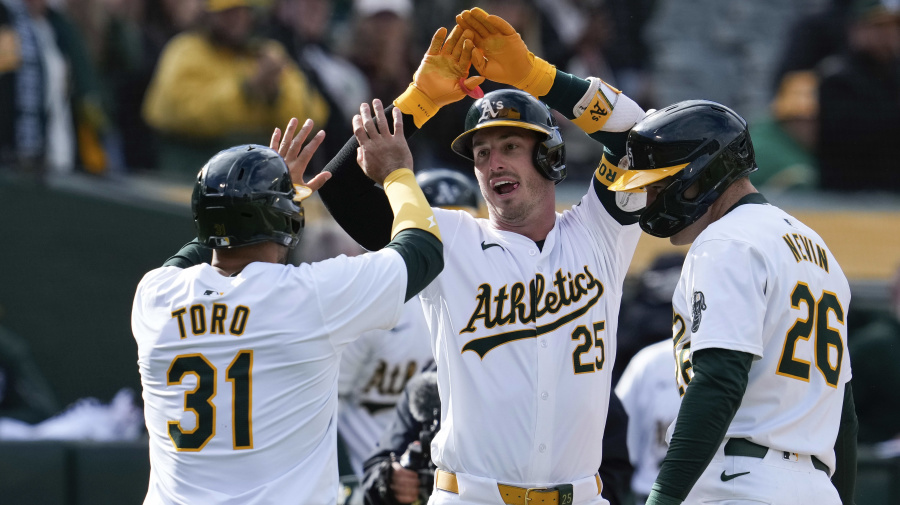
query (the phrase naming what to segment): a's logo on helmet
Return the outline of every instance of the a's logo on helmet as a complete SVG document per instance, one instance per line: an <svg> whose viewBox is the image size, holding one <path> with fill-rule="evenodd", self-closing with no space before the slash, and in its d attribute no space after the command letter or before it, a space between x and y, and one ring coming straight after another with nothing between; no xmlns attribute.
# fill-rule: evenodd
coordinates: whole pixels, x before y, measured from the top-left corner
<svg viewBox="0 0 900 505"><path fill-rule="evenodd" d="M481 106L482 110L482 114L478 121L479 123L483 121L500 117L505 117L511 119L520 119L520 114L516 109L506 108L502 100L491 102L487 100L483 100Z"/></svg>
<svg viewBox="0 0 900 505"><path fill-rule="evenodd" d="M705 303L705 299L704 294L700 291L694 291L692 299L692 323L691 332L698 332L700 324L703 310L707 309L707 305Z"/></svg>
<svg viewBox="0 0 900 505"><path fill-rule="evenodd" d="M437 186L434 198L435 203L439 206L447 206L457 203L460 198L461 192L460 188L445 181L441 181Z"/></svg>
<svg viewBox="0 0 900 505"><path fill-rule="evenodd" d="M220 236L224 236L226 235L226 231L225 226L223 223L215 223L217 224L213 224L214 235Z"/></svg>
<svg viewBox="0 0 900 505"><path fill-rule="evenodd" d="M625 169L633 169L634 167L634 157L632 152L631 147L626 145L626 154L628 165Z"/></svg>

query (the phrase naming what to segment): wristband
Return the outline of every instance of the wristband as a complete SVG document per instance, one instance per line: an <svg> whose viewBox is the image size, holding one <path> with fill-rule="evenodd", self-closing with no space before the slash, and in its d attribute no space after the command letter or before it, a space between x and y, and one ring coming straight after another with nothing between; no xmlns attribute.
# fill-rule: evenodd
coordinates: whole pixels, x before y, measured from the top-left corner
<svg viewBox="0 0 900 505"><path fill-rule="evenodd" d="M412 116L417 127L420 128L432 117L436 114L439 108L429 97L416 87L412 82L408 87L393 103L398 108L405 114Z"/></svg>
<svg viewBox="0 0 900 505"><path fill-rule="evenodd" d="M591 86L589 91L592 95L586 95L579 103L576 107L576 117L571 121L589 135L603 129L612 114L614 104L616 103L618 96L621 92L610 86L598 79L594 78L590 78ZM607 97L607 89L612 94L613 100ZM586 105L583 103L589 99Z"/></svg>
<svg viewBox="0 0 900 505"><path fill-rule="evenodd" d="M553 84L556 74L556 70L555 66L544 60L529 53L529 59L533 59L533 66L528 75L521 81L515 84L514 86L533 95L536 98L546 95L550 90Z"/></svg>

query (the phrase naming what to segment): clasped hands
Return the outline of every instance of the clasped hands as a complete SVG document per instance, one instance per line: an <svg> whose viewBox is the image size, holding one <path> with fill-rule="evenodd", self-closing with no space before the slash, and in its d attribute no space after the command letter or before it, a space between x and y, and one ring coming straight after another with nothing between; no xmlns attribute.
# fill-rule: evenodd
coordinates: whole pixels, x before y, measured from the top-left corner
<svg viewBox="0 0 900 505"><path fill-rule="evenodd" d="M486 79L514 86L538 97L546 94L552 84L555 73L554 67L530 52L521 37L511 25L500 17L491 15L479 8L464 11L456 16L456 24L448 35L446 28L439 28L433 37L430 46L406 91L394 101L394 105L406 114L413 116L416 124L419 128L443 106L461 99L467 94L474 97L484 96L478 86ZM472 65L480 75L468 76Z"/></svg>

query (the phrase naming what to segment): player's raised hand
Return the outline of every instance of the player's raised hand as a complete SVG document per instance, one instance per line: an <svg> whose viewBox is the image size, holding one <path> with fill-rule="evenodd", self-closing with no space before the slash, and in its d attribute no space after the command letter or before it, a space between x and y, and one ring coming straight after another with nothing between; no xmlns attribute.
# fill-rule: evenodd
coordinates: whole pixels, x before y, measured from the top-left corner
<svg viewBox="0 0 900 505"><path fill-rule="evenodd" d="M445 27L439 28L434 35L428 50L413 77L413 81L405 92L394 101L394 105L406 114L413 116L416 125L420 127L438 111L440 107L460 100L467 94L476 97L484 96L478 86L486 79L481 76L468 77L474 48L473 33L455 25L449 36Z"/></svg>
<svg viewBox="0 0 900 505"><path fill-rule="evenodd" d="M394 134L390 131L381 100L374 99L371 109L367 102L360 105L360 114L354 116L352 120L353 131L359 143L357 150L357 162L369 178L382 185L387 175L397 169L404 168L413 169L413 158L403 132L402 112L396 107L392 110L394 126ZM371 110L374 109L374 117Z"/></svg>
<svg viewBox="0 0 900 505"><path fill-rule="evenodd" d="M291 118L282 137L281 129L276 127L271 138L269 147L277 151L284 159L290 171L291 177L299 198L304 199L322 187L332 174L324 171L318 174L308 182L304 183L304 173L313 155L324 139L325 131L320 131L304 146L303 144L313 128L313 121L308 118L297 132L299 122L297 118Z"/></svg>
<svg viewBox="0 0 900 505"><path fill-rule="evenodd" d="M555 77L555 67L530 52L519 34L508 22L498 16L489 14L478 7L462 12L456 16L457 26L467 31L472 31L476 49L472 57L472 64L480 74L493 81L512 85L539 98L547 93L552 85Z"/></svg>

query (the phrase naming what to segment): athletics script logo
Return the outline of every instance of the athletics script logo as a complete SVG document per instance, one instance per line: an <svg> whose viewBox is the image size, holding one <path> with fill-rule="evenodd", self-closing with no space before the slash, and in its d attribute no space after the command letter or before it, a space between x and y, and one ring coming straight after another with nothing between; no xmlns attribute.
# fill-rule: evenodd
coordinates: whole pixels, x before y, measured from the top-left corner
<svg viewBox="0 0 900 505"><path fill-rule="evenodd" d="M533 338L552 331L582 316L597 303L605 290L602 284L584 265L582 273L573 274L557 271L551 284L539 273L526 287L524 282L517 282L511 286L505 285L495 291L489 284L480 284L476 298L478 303L465 328L459 334L477 332L480 326L487 330L515 323L534 323L546 315L556 316L553 320L535 327L510 331L473 339L464 345L462 351L475 351L482 359L488 352L501 345L523 339Z"/></svg>

